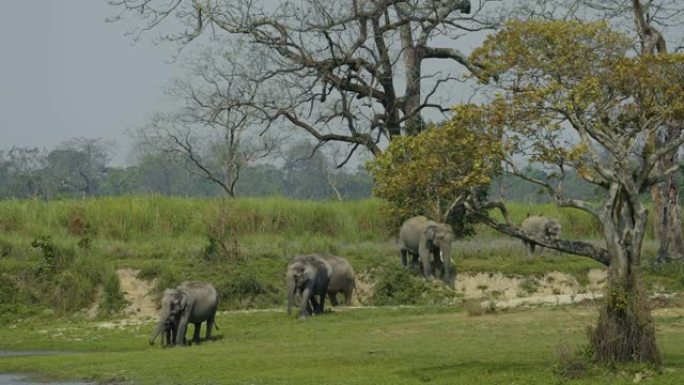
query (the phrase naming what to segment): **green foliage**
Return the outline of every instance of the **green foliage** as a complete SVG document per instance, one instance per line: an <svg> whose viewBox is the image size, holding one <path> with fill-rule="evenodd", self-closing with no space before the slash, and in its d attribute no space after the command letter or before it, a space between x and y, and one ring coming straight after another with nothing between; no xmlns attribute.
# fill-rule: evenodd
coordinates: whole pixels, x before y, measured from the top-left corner
<svg viewBox="0 0 684 385"><path fill-rule="evenodd" d="M100 303L100 312L109 315L118 313L127 303L121 291L119 278L114 271L107 271L104 276L103 289L103 297Z"/></svg>
<svg viewBox="0 0 684 385"><path fill-rule="evenodd" d="M465 105L454 108L454 117L440 126L429 128L414 136L404 137L393 140L385 151L367 166L375 180L374 195L388 200L391 204L389 213L391 218L405 218L420 214L444 222L453 206L465 197L470 195L472 189L486 189L499 166L500 156L500 140L501 132L484 129L482 122L483 116L478 108L472 105Z"/></svg>
<svg viewBox="0 0 684 385"><path fill-rule="evenodd" d="M225 213L226 225L230 225L241 235L269 233L288 234L335 234L350 240L367 240L382 234L383 238L393 230L379 214L385 203L379 200L368 200L356 202L330 202L298 201L282 198L201 199L169 198L158 196L135 196L78 200L64 200L47 202L36 200L0 200L0 221L9 231L35 237L50 234L57 237L87 234L92 242L102 239L113 239L127 241L163 236L172 237L181 235L206 236L208 225L218 225L217 213ZM81 219L91 230L83 234L74 234L70 227L74 212L78 212Z"/></svg>
<svg viewBox="0 0 684 385"><path fill-rule="evenodd" d="M373 273L376 279L374 287L374 292L372 300L373 304L381 306L392 305L419 305L442 304L453 303L456 298L455 292L447 288L441 282L427 282L421 277L417 276L399 264L392 264L382 267Z"/></svg>
<svg viewBox="0 0 684 385"><path fill-rule="evenodd" d="M157 294L190 278L213 282L221 293L221 310L282 306L285 300L283 275L289 258L300 253L326 252L347 257L358 273L373 274L372 280L385 279L377 287L380 291L373 303L384 304L425 304L454 303L457 299L439 284L433 285L401 268L396 243L397 231L380 218L385 205L379 200L325 204L277 199L221 201L149 197L131 197L76 201L0 201L0 218L12 218L8 227L14 230L0 234L0 244L7 253L0 261L2 308L6 317L13 318L49 311L67 315L91 305L99 286L107 290L112 314L119 306L112 276L115 269L126 267L140 269L139 279L158 279ZM454 244L452 256L458 273L494 272L538 277L551 270L566 272L582 280L590 269L602 267L596 262L585 258L550 252L530 258L526 256L520 241L504 237L478 224L478 234L470 239L459 240ZM511 204L509 208L513 219L520 222L530 212L560 218L565 236L582 239L600 237L599 227L583 212L560 209L552 205ZM240 254L238 260L205 255L210 229L236 231ZM682 288L681 271L672 267L646 268L645 274L649 285L671 289ZM69 233L67 226L75 211L94 229L89 248L77 247L83 235ZM647 241L644 247L645 265L656 252L655 242ZM123 207L134 208L129 216L118 216ZM46 256L56 267L54 271L45 267ZM137 222L140 216L148 216L143 225Z"/></svg>
<svg viewBox="0 0 684 385"><path fill-rule="evenodd" d="M271 276L263 274L253 268L248 267L235 269L229 276L227 280L223 280L217 287L222 302L222 306L232 308L249 308L273 306L282 303L285 297L285 291L281 289L283 285L280 280L274 282Z"/></svg>

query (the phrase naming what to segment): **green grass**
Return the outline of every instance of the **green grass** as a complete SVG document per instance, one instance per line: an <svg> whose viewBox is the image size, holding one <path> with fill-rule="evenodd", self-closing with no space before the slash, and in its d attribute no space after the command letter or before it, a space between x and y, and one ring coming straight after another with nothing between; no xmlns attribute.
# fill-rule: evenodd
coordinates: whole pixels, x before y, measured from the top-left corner
<svg viewBox="0 0 684 385"><path fill-rule="evenodd" d="M43 314L67 315L80 310L94 298L98 286L107 288L103 310L112 315L122 305L111 277L115 269L129 267L141 269L146 278L159 278L159 291L188 279L199 279L213 282L226 300L221 303L223 309L264 308L283 304L284 268L292 256L301 253L326 252L347 257L357 271L376 276L399 264L395 228L383 219L384 203L379 200L344 202L297 201L281 198L200 199L151 196L136 196L96 199L51 201L23 200L0 200L0 292L4 296L0 306L0 319ZM510 275L539 276L553 270L569 273L582 282L590 269L600 267L598 263L583 257L547 252L542 255L528 256L520 241L504 237L483 228L474 237L457 241L452 250L457 272L499 272ZM596 224L580 211L560 210L554 206L511 204L510 209L513 220L521 220L529 213L540 213L561 218L565 234L572 238L597 239ZM661 269L645 268L648 285L671 291L684 289L680 266ZM645 266L655 254L656 243L647 239L644 250ZM437 303L442 301L440 292L436 298L428 298L419 303ZM227 244L228 253L223 252L217 239ZM404 288L415 290L420 284L406 284ZM386 297L378 303L396 303L396 297L388 302Z"/></svg>
<svg viewBox="0 0 684 385"><path fill-rule="evenodd" d="M285 300L284 271L293 254L326 252L347 257L357 272L373 279L380 294L367 304L425 304L460 303L450 290L427 284L400 267L395 227L383 220L384 203L378 200L351 202L314 202L283 199L189 199L152 196L55 201L0 201L0 323L0 350L57 350L83 353L53 356L0 358L0 372L38 373L52 379L79 379L121 382L132 380L137 384L529 384L559 384L568 382L554 375L555 355L561 345L576 346L585 340L585 328L592 323L596 310L585 308L543 309L470 317L456 307L372 308L340 311L300 322L280 312L230 313L218 316L221 340L199 346L164 350L145 344L153 324L130 325L110 330L84 319L82 310L93 302L97 288L103 288L100 321L113 318L123 303L113 271L123 267L139 268L144 279L159 278L158 291L190 278L213 282L221 296L221 309L282 308ZM590 259L548 251L528 257L521 243L480 227L477 236L456 242L452 249L457 273L498 272L508 275L537 277L554 270L571 274L583 282L589 269L602 267ZM680 384L684 379L683 315L657 317L658 335L669 371L647 381L659 384ZM509 206L514 221L539 212L561 218L565 236L600 243L596 223L579 211L560 211L551 205L514 205ZM651 290L684 291L683 266L649 267L658 245L649 236L644 245L644 277ZM576 384L632 383L634 367L616 374L595 368ZM228 252L224 252L217 240L225 242Z"/></svg>
<svg viewBox="0 0 684 385"><path fill-rule="evenodd" d="M584 328L593 322L596 311L586 307L540 309L471 317L452 307L419 307L415 308L378 308L338 310L301 322L280 312L232 313L218 315L220 340L186 348L162 349L158 346L148 346L146 339L154 327L151 323L110 330L83 321L21 322L0 329L0 340L9 349L75 351L84 352L66 355L0 358L0 372L37 373L47 378L122 382L131 381L137 384L514 384L559 384L564 382L554 374L555 355L561 345L578 346L584 339ZM680 384L684 379L684 317L669 317L666 323L658 320L660 341L668 370L648 380L654 384ZM633 375L626 368L616 373L593 367L584 378L569 383L576 384L632 384Z"/></svg>

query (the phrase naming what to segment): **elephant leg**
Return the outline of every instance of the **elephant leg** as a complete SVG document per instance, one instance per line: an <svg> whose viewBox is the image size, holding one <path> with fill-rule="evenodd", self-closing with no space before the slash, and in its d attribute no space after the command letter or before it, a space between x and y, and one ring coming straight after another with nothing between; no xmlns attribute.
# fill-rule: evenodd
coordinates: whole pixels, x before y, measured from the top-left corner
<svg viewBox="0 0 684 385"><path fill-rule="evenodd" d="M351 306L352 302L352 295L354 287L353 285L347 288L344 293L345 301L345 306Z"/></svg>
<svg viewBox="0 0 684 385"><path fill-rule="evenodd" d="M411 269L415 272L419 272L420 274L421 267L421 263L419 257L420 256L416 254L412 254Z"/></svg>
<svg viewBox="0 0 684 385"><path fill-rule="evenodd" d="M307 286L302 292L299 317L301 318L305 318L311 314L310 310L310 301L314 305L312 309L315 309L315 300L312 295L312 290Z"/></svg>
<svg viewBox="0 0 684 385"><path fill-rule="evenodd" d="M451 257L447 255L444 259L444 266L443 281L448 285L446 286L452 287Z"/></svg>
<svg viewBox="0 0 684 385"><path fill-rule="evenodd" d="M329 298L332 306L339 306L339 303L336 297L337 295L337 293L329 292L328 295Z"/></svg>
<svg viewBox="0 0 684 385"><path fill-rule="evenodd" d="M324 312L325 297L327 295L324 293L320 295L319 296L320 300L318 312L316 313L321 314Z"/></svg>
<svg viewBox="0 0 684 385"><path fill-rule="evenodd" d="M185 334L187 330L187 321L181 320L178 327L178 331L176 337L176 345L184 346L186 345Z"/></svg>
<svg viewBox="0 0 684 385"><path fill-rule="evenodd" d="M534 254L536 245L535 243L530 242L530 248L529 246L530 251L530 254Z"/></svg>
<svg viewBox="0 0 684 385"><path fill-rule="evenodd" d="M421 259L423 266L423 272L425 277L429 277L433 276L432 265L429 259L429 254L425 254L427 255L421 255Z"/></svg>
<svg viewBox="0 0 684 385"><path fill-rule="evenodd" d="M406 249L402 248L400 251L402 266L407 267L408 262L407 261L408 252Z"/></svg>
<svg viewBox="0 0 684 385"><path fill-rule="evenodd" d="M207 320L206 329L207 327L206 334L206 339L207 341L211 341L212 339L212 331L214 324L215 320L214 317L216 316L212 316Z"/></svg>
<svg viewBox="0 0 684 385"><path fill-rule="evenodd" d="M193 343L197 345L200 341L201 322L194 323Z"/></svg>

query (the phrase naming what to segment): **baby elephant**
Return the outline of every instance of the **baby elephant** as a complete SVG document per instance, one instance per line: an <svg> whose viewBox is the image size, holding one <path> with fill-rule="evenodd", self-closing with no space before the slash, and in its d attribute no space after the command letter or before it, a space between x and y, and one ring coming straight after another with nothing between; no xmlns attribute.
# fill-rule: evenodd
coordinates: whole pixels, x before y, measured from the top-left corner
<svg viewBox="0 0 684 385"><path fill-rule="evenodd" d="M215 325L214 321L218 303L218 296L214 286L206 282L192 281L186 281L173 289L166 289L161 299L161 306L159 322L148 343L153 344L157 336L162 333L162 343L168 345L170 339L176 345L188 345L185 336L188 324L194 324L193 343L199 343L201 323L206 322L206 340L212 340L212 330Z"/></svg>
<svg viewBox="0 0 684 385"><path fill-rule="evenodd" d="M325 300L332 273L332 269L329 263L316 253L309 255L299 255L293 258L292 262L288 265L286 274L288 297L287 313L291 315L291 310L294 300L295 295L299 293L301 300L300 305L299 318L305 318L313 314L323 313Z"/></svg>
<svg viewBox="0 0 684 385"><path fill-rule="evenodd" d="M355 288L355 274L353 269L349 262L345 258L331 255L322 255L321 257L328 262L332 270L332 272L329 283L327 294L332 306L338 306L339 303L336 297L338 293L343 293L344 297L344 304L347 306L351 305L352 295Z"/></svg>
<svg viewBox="0 0 684 385"><path fill-rule="evenodd" d="M164 321L164 330L162 336L162 347L174 347L176 339L178 330L178 325L179 321L177 316L171 316Z"/></svg>
<svg viewBox="0 0 684 385"><path fill-rule="evenodd" d="M540 215L532 215L534 216L529 216L521 223L521 228L527 232L537 236L546 240L554 240L559 238L561 231L561 224L557 219L545 217ZM528 250L530 254L534 253L537 243L529 241L523 240L523 243Z"/></svg>

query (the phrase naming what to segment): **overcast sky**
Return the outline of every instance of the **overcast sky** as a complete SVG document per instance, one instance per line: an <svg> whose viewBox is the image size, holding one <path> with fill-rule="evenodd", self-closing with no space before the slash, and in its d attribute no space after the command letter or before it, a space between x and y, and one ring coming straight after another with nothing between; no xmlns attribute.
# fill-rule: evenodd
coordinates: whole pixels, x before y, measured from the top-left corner
<svg viewBox="0 0 684 385"><path fill-rule="evenodd" d="M103 0L1 0L0 6L0 150L5 150L14 145L52 148L66 139L79 137L115 139L118 143L113 164L121 165L125 162L130 152L130 143L125 131L141 126L154 110L164 107L163 85L170 79L174 66L168 62L173 52L171 47L154 47L147 38L133 46L131 38L123 35L128 25L124 23L104 23L105 18L117 12Z"/></svg>
<svg viewBox="0 0 684 385"><path fill-rule="evenodd" d="M107 0L0 0L0 150L7 150L14 145L53 148L61 142L76 137L115 139L118 144L113 150L113 165L129 164L131 143L127 132L143 125L153 113L169 106L162 90L174 74L178 77L180 64L170 63L176 48L168 45L154 46L148 34L136 44L123 33L140 21L133 18L127 22L105 23L105 18L115 15L119 9L107 5ZM467 51L483 37L469 36L461 42L461 48ZM466 99L472 94L457 87L451 91L460 94L450 100ZM681 27L675 27L677 39L681 38ZM667 37L673 31L666 31Z"/></svg>

